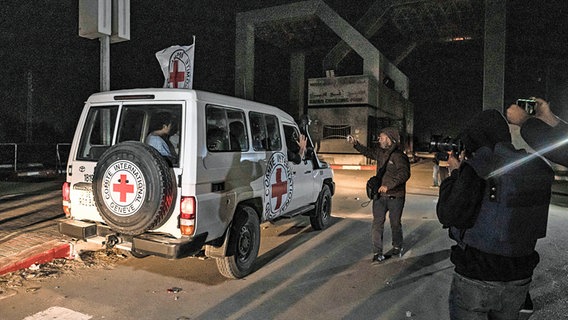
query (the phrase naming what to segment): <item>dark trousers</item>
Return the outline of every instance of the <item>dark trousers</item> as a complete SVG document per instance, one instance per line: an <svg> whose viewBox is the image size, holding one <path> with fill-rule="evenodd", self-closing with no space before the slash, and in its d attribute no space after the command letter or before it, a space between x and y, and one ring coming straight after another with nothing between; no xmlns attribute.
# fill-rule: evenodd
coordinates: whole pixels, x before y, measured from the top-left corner
<svg viewBox="0 0 568 320"><path fill-rule="evenodd" d="M373 253L383 254L383 237L384 225L386 218L386 214L388 211L392 234L392 243L393 247L402 247L403 237L401 219L403 209L405 201L405 197L391 197L383 195L377 200L373 200L373 212L372 235Z"/></svg>
<svg viewBox="0 0 568 320"><path fill-rule="evenodd" d="M454 272L449 297L449 303L450 319L455 320L517 320L519 317L519 312L523 306L531 283L531 278L506 282L484 281L468 278Z"/></svg>

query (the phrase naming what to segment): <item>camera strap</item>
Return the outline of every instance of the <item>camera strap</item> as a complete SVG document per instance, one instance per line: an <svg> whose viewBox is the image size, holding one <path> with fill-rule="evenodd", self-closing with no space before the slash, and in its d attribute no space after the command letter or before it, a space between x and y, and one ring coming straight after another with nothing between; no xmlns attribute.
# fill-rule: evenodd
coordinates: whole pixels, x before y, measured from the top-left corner
<svg viewBox="0 0 568 320"><path fill-rule="evenodd" d="M384 175L386 171L386 167L389 161L392 154L395 150L393 148L393 150L389 152L388 156L383 164L379 169L377 173L374 177L376 177L378 182L375 188L377 188L377 194L378 192L378 186L379 188L381 184L382 186L382 180ZM369 200L362 203L360 207L365 207L369 205L369 203L374 199L369 199ZM369 179L369 180L373 179L373 177ZM369 182L370 181L366 182L369 183Z"/></svg>

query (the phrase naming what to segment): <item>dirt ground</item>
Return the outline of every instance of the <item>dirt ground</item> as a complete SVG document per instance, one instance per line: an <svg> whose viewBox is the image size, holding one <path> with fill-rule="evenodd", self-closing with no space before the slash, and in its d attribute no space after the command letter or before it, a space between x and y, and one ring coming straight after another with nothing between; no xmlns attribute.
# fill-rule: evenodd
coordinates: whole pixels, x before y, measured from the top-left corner
<svg viewBox="0 0 568 320"><path fill-rule="evenodd" d="M112 269L117 263L126 260L128 256L117 250L111 249L109 250L98 250L94 251L90 250L82 251L78 254L76 259L56 259L50 262L42 264L35 264L28 268L5 274L0 277L0 299L13 295L15 291L32 292L40 289L42 281L52 278L57 278L65 274L71 274L79 270L86 269Z"/></svg>

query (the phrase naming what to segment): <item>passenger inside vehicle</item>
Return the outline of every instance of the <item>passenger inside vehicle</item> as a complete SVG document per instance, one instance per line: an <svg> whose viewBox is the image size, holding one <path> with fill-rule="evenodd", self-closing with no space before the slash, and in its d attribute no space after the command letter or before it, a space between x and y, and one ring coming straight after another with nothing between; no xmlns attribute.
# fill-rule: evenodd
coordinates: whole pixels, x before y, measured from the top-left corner
<svg viewBox="0 0 568 320"><path fill-rule="evenodd" d="M207 130L207 146L208 150L213 151L229 151L229 145L227 137L226 132L227 131L222 128L217 127L213 127Z"/></svg>
<svg viewBox="0 0 568 320"><path fill-rule="evenodd" d="M293 127L285 126L284 129L286 138L287 152L288 160L298 165L305 157L306 150L307 146L307 137L302 134L298 135L298 133Z"/></svg>
<svg viewBox="0 0 568 320"><path fill-rule="evenodd" d="M160 112L152 116L150 123L150 132L146 138L145 143L155 148L167 160L173 164L177 163L177 159L178 157L174 147L169 138L172 133L172 129L175 128L174 120L172 116L169 112Z"/></svg>
<svg viewBox="0 0 568 320"><path fill-rule="evenodd" d="M247 140L246 138L244 124L240 121L232 121L229 126L230 135L231 151L246 151L248 148Z"/></svg>

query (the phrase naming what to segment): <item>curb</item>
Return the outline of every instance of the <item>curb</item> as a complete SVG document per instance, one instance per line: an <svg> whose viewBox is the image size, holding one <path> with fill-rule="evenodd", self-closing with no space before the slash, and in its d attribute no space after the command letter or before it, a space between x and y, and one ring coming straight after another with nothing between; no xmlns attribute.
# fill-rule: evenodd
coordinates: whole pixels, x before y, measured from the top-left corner
<svg viewBox="0 0 568 320"><path fill-rule="evenodd" d="M0 275L16 271L27 268L35 264L47 263L55 259L63 258L67 258L71 259L74 258L73 246L68 243L61 244L61 241L57 240L56 243L48 242L38 248L34 248L22 252L16 257L10 258L11 261L3 266L0 266Z"/></svg>
<svg viewBox="0 0 568 320"><path fill-rule="evenodd" d="M342 165L335 164L331 164L330 167L334 170L369 170L376 171L376 165L350 165L346 164ZM419 163L417 162L412 163L411 161L410 165L411 167L417 164Z"/></svg>
<svg viewBox="0 0 568 320"><path fill-rule="evenodd" d="M331 168L335 170L376 170L376 165L330 165Z"/></svg>

